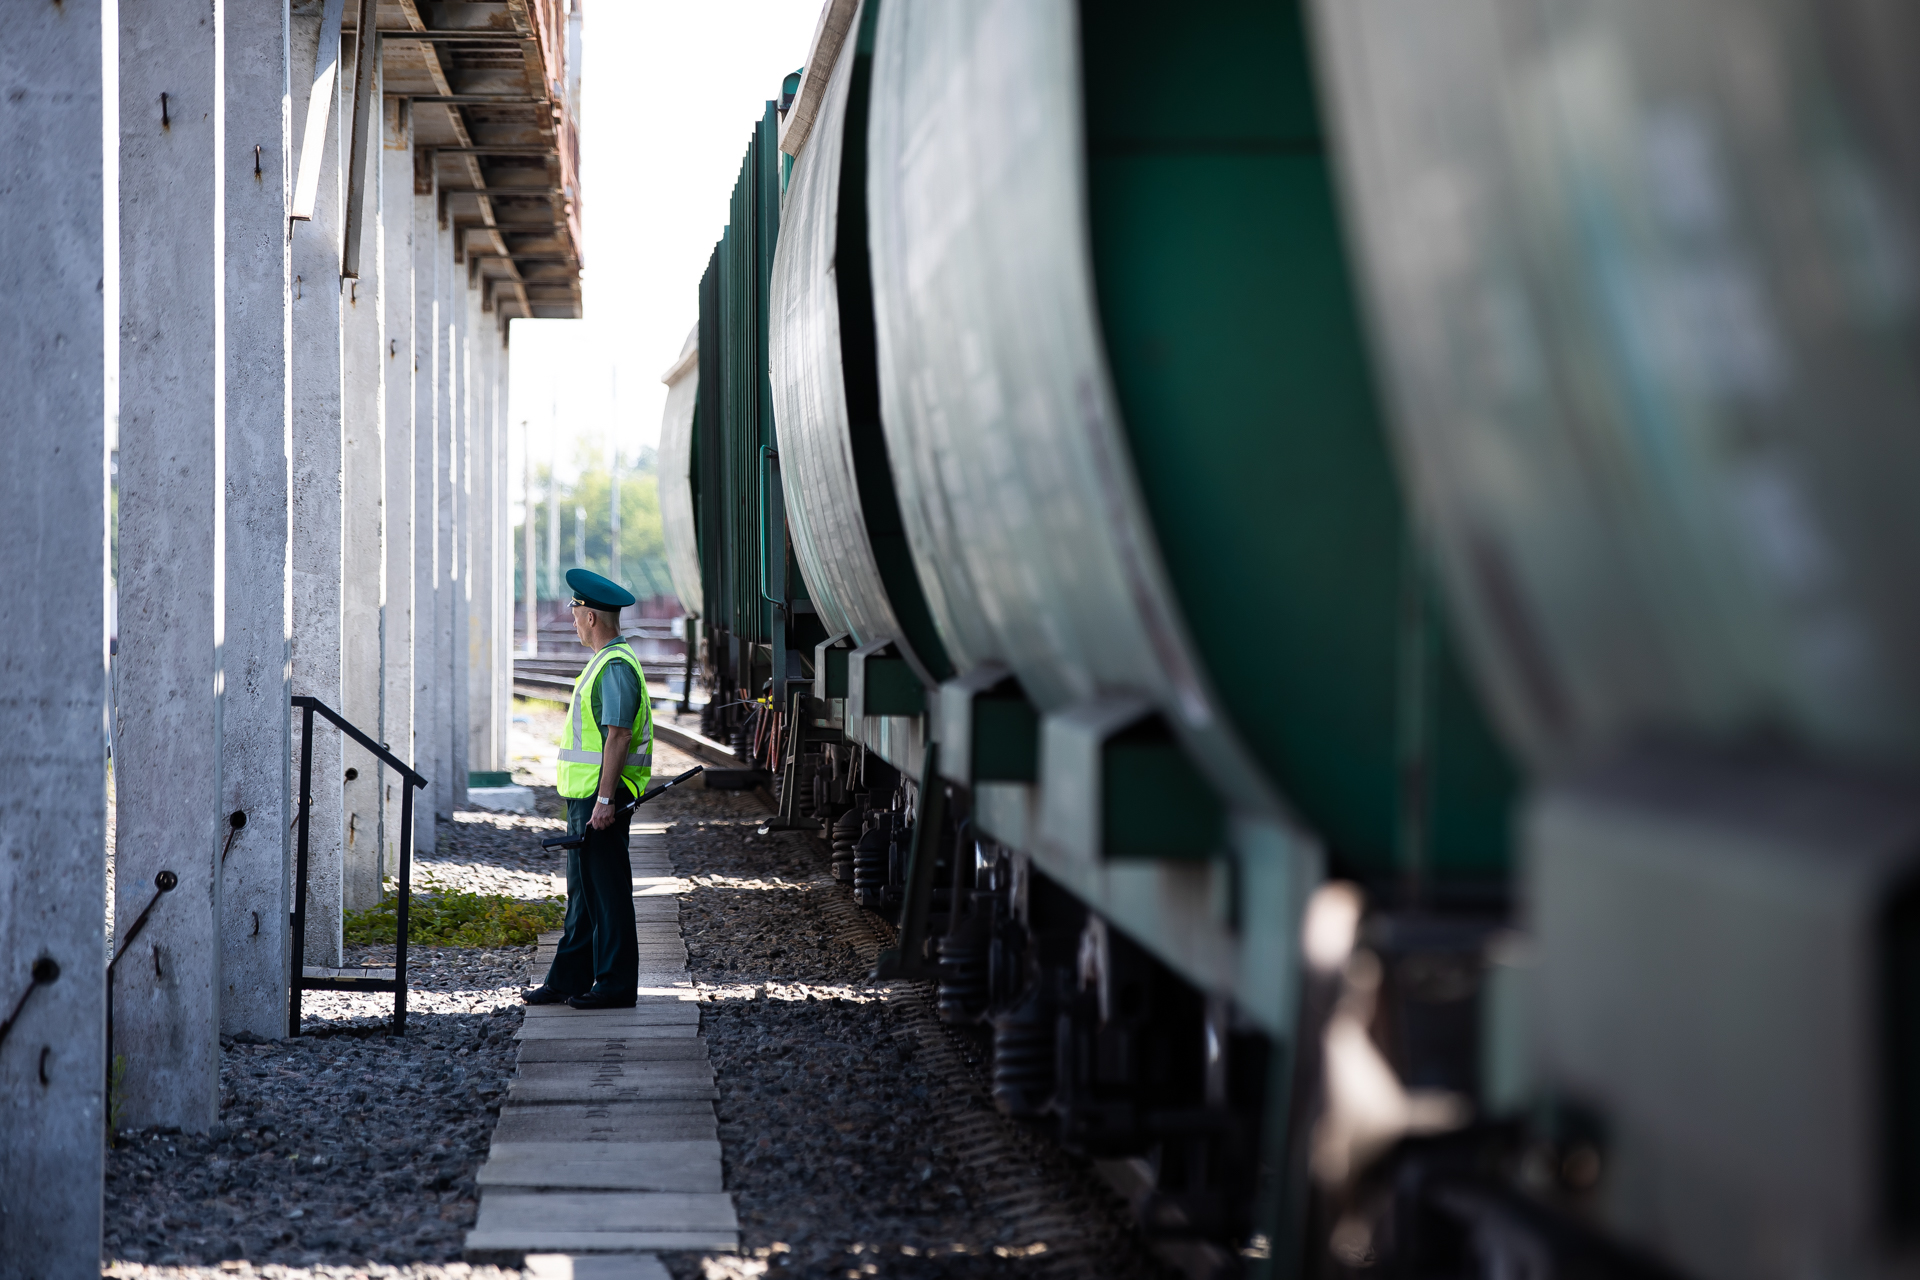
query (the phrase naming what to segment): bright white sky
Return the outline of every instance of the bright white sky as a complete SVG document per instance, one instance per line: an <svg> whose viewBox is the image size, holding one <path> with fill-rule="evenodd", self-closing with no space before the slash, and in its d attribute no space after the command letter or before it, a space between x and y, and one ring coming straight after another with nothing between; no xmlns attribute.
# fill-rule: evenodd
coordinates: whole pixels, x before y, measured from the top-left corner
<svg viewBox="0 0 1920 1280"><path fill-rule="evenodd" d="M787 75L803 62L820 9L820 0L586 0L583 28L581 140L584 231L584 320L511 322L510 408L512 489L519 490L523 420L531 435L534 462L557 459L562 476L572 473L577 439L585 438L603 456L610 421L624 458L657 441L666 390L658 378L674 362L697 316L699 280L726 221L731 190L753 127Z"/></svg>

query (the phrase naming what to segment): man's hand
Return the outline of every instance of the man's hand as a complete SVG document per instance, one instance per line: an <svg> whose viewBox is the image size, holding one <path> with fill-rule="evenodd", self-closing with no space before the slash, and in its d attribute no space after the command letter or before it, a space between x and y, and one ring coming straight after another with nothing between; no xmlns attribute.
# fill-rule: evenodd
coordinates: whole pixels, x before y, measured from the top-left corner
<svg viewBox="0 0 1920 1280"><path fill-rule="evenodd" d="M602 830L609 828L614 822L614 811L626 797L621 775L633 736L632 727L608 727L603 728L602 768L597 794L612 797L613 804L596 804L590 822L591 829Z"/></svg>

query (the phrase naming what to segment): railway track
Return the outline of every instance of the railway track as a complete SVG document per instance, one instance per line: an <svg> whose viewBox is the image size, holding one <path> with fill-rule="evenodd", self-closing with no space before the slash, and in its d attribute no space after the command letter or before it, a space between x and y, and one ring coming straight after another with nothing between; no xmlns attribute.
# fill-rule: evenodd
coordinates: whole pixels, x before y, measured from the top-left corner
<svg viewBox="0 0 1920 1280"><path fill-rule="evenodd" d="M917 982L872 983L867 979L882 949L897 945L896 931L832 876L826 844L799 834L757 838L737 818L681 829L698 842L680 845L681 873L714 891L704 910L682 911L697 980L717 985L703 1029L714 1049L731 1188L739 1200L748 1253L756 1214L775 1254L807 1218L815 1237L868 1240L869 1257L885 1252L887 1275L1101 1276L1121 1280L1163 1280L1178 1274L1137 1229L1126 1204L1091 1166L995 1108L980 1046L938 1019L933 984ZM892 1099L881 1105L907 1115L910 1142L940 1153L964 1193L962 1219L907 1208L891 1243L868 1215L856 1209L859 1161L884 1178L868 1147L843 1146L830 1130L867 1123L857 1106L838 1095L874 1087ZM837 1043L852 1038L852 1028L807 997L833 1005L843 999L886 1012L864 1015L858 1025L868 1038L859 1065L832 1067ZM828 1201L849 1206L844 1218L799 1204L824 1169L834 1183ZM924 1242L947 1229L945 1248L999 1256L935 1263ZM779 908L765 900L770 886L785 897ZM814 964L792 958L801 949L821 958ZM755 993L743 1003L736 991L743 984ZM760 1154L771 1136L773 1155Z"/></svg>
<svg viewBox="0 0 1920 1280"><path fill-rule="evenodd" d="M519 653L517 636L513 669L515 691L519 696L565 700L588 656L571 628L542 627L538 633L538 655L529 657ZM648 619L627 627L625 635L635 652L650 684L666 685L676 697L687 674L684 642L665 627L644 625L658 619ZM697 660L692 674L697 681L701 672Z"/></svg>
<svg viewBox="0 0 1920 1280"><path fill-rule="evenodd" d="M1125 1208L1093 1173L1077 1168L1056 1149L995 1111L982 1058L975 1047L938 1019L934 985L922 982L895 982L888 1001L906 1022L917 1058L937 1071L952 1088L946 1118L949 1146L962 1163L990 1172L987 1210L1010 1225L1013 1234L1047 1245L1033 1274L1060 1276L1158 1276L1162 1271L1139 1257L1116 1256L1116 1245L1136 1235ZM881 950L898 944L897 930L853 900L847 888L822 869L810 881L820 898L821 910L871 970ZM815 852L824 858L829 851L816 841Z"/></svg>

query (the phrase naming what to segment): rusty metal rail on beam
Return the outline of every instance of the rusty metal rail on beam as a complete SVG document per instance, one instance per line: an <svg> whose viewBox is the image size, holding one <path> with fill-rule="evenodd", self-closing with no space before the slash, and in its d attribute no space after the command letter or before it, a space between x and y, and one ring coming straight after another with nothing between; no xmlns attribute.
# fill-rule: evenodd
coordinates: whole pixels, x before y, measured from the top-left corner
<svg viewBox="0 0 1920 1280"><path fill-rule="evenodd" d="M454 105L550 105L553 100L546 96L484 95L451 94L447 95L404 95L416 103L434 103Z"/></svg>
<svg viewBox="0 0 1920 1280"><path fill-rule="evenodd" d="M506 32L391 29L376 32L384 40L411 41L430 43L523 44L538 42L533 35L514 32Z"/></svg>

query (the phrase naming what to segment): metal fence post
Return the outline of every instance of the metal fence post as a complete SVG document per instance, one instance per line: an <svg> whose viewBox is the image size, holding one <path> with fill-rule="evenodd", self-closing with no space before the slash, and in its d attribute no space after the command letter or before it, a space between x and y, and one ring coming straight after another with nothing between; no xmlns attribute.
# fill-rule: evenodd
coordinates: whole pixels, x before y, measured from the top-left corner
<svg viewBox="0 0 1920 1280"><path fill-rule="evenodd" d="M404 1037L407 1006L407 964L412 848L412 808L414 784L412 779L403 779L402 832L399 854L399 875L396 940L395 997L392 1034Z"/></svg>
<svg viewBox="0 0 1920 1280"><path fill-rule="evenodd" d="M309 875L309 826L313 729L313 706L308 703L303 705L301 740L302 747L299 804L297 820L296 884L292 925L289 1023L288 1035L295 1038L300 1034L302 999L301 981L304 975L305 925Z"/></svg>

